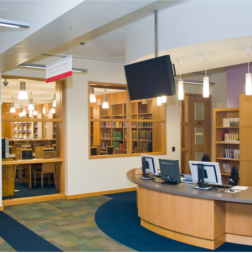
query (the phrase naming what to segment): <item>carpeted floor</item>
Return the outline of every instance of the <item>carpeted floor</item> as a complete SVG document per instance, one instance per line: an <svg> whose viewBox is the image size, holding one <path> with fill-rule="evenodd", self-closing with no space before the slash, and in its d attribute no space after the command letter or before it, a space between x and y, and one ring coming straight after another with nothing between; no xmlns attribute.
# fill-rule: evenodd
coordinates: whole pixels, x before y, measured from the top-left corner
<svg viewBox="0 0 252 253"><path fill-rule="evenodd" d="M95 215L95 220L99 228L106 234L118 242L122 244L138 251L150 252L199 252L197 251L203 252L212 251L206 249L186 244L173 240L167 238L154 233L146 229L140 225L140 220L137 215L136 198L136 192L129 192L120 194L106 195L113 199L103 204L97 211ZM252 246L241 245L230 243L225 243L214 251L237 252L252 252Z"/></svg>

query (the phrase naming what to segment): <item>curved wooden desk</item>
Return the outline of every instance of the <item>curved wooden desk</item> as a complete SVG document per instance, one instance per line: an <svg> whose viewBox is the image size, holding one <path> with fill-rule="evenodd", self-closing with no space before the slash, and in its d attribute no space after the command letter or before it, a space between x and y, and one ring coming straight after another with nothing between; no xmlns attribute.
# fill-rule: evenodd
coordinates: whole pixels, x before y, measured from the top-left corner
<svg viewBox="0 0 252 253"><path fill-rule="evenodd" d="M224 193L226 189L222 189L206 191L198 190L194 189L195 185L182 183L177 185L162 184L151 180L142 180L140 175L136 175L132 169L127 174L127 178L132 182L138 185L137 197L138 211L138 215L141 219L141 225L154 232L175 240L201 247L211 249L215 249L225 242L230 242L242 244L252 245L252 187L238 193Z"/></svg>

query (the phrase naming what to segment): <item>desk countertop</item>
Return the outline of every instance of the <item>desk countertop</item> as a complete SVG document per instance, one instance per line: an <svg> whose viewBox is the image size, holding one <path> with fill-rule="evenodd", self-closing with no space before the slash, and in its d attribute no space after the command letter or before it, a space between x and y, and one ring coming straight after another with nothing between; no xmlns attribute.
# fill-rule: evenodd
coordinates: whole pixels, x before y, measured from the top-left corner
<svg viewBox="0 0 252 253"><path fill-rule="evenodd" d="M164 184L156 182L153 180L145 180L141 179L141 175L136 175L134 169L127 172L127 178L132 182L140 186L157 191L168 193L185 196L206 199L224 201L230 202L243 203L252 204L252 187L249 187L247 190L236 193L229 193L223 192L229 189L218 188L218 191L214 190L215 189L204 191L206 190L200 190L194 189L195 185L191 184L182 183L175 185Z"/></svg>
<svg viewBox="0 0 252 253"><path fill-rule="evenodd" d="M28 164L32 164L45 163L62 162L63 162L63 159L61 158L52 158L48 159L32 159L22 160L6 161L2 161L2 165L11 165Z"/></svg>

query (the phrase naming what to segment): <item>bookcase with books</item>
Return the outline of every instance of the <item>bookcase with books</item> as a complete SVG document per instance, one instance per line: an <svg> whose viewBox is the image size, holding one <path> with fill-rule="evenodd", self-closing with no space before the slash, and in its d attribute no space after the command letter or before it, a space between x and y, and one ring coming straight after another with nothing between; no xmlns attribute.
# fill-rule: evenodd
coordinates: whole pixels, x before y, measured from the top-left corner
<svg viewBox="0 0 252 253"><path fill-rule="evenodd" d="M123 154L133 155L136 147L143 147L144 152L154 152L160 154L166 152L166 105L157 106L156 98L149 99L143 103L143 100L130 101L125 87L123 91L115 92L115 88L112 93L106 85L106 93L104 92L100 95L96 95L96 100L97 102L89 104L90 111L89 123L90 129L90 144L96 146L100 146L101 151L100 153L104 158L107 153L107 147L114 147L114 149L123 149ZM105 101L109 103L109 108L102 108L102 101L104 101L104 97L106 97ZM94 86L95 90L97 86Z"/></svg>
<svg viewBox="0 0 252 253"><path fill-rule="evenodd" d="M219 163L223 181L225 183L227 183L231 173L232 166L237 166L240 170L240 147L239 124L239 108L229 108L227 109L215 109L214 112L214 161Z"/></svg>

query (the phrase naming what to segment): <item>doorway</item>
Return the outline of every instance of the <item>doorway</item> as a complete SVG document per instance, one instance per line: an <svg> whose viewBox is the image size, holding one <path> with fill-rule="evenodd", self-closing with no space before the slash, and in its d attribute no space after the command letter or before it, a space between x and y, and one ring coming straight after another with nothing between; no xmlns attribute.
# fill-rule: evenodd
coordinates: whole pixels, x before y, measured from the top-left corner
<svg viewBox="0 0 252 253"><path fill-rule="evenodd" d="M203 98L201 94L185 94L184 99L181 103L180 109L181 135L181 173L190 174L189 161L201 161L203 155L208 153L211 159L211 145L212 136L211 129L211 96L208 98Z"/></svg>

